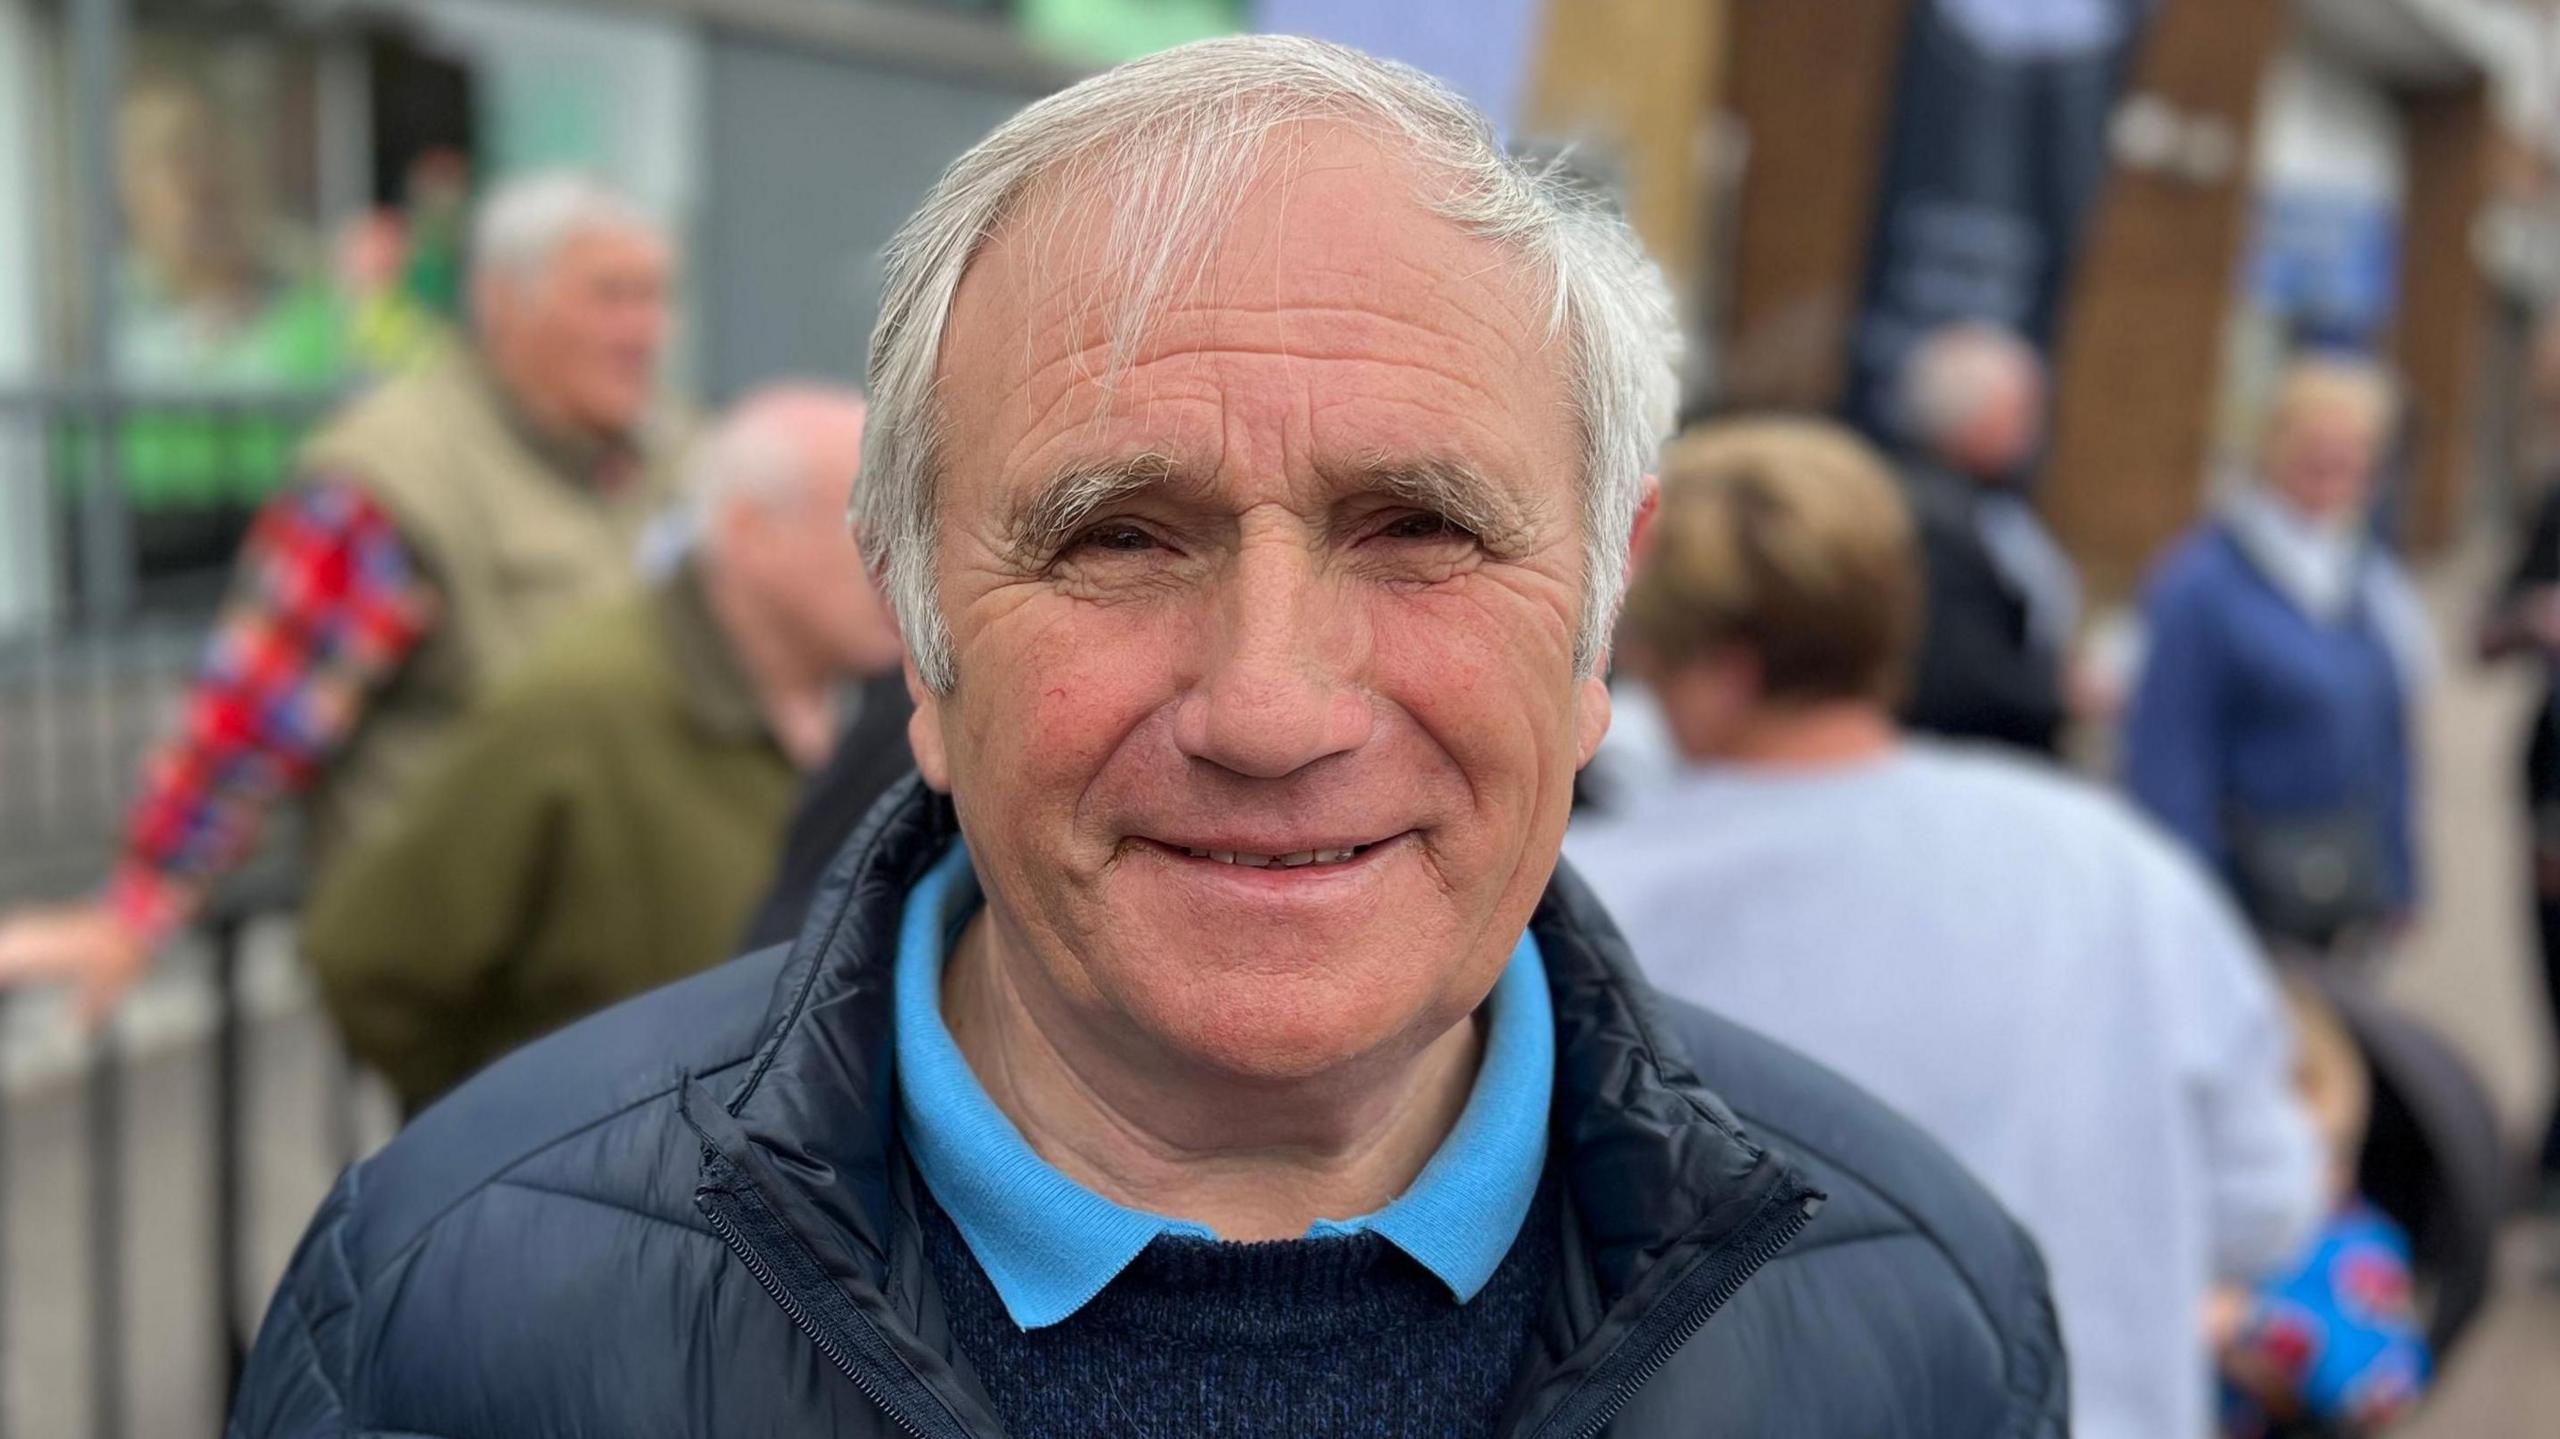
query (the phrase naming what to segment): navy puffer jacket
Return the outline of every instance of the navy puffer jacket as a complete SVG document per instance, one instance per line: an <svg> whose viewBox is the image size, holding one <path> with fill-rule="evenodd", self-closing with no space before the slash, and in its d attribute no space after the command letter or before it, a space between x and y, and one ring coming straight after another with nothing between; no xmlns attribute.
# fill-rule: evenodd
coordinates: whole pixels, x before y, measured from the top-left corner
<svg viewBox="0 0 2560 1439"><path fill-rule="evenodd" d="M232 1423L235 1436L614 1436L922 1436L951 1439L1001 1433L951 1334L915 1224L916 1182L896 1139L888 985L900 901L955 834L950 806L911 782L886 798L839 863L801 939L626 1004L506 1060L423 1115L386 1150L349 1170L318 1214L271 1306ZM1998 1439L2065 1432L2066 1371L2040 1261L2026 1237L1943 1152L1840 1079L1742 1029L1651 994L1595 901L1560 871L1534 920L1554 991L1559 1043L1552 1150L1565 1182L1563 1257L1506 1432L1540 1436L1766 1435Z"/></svg>

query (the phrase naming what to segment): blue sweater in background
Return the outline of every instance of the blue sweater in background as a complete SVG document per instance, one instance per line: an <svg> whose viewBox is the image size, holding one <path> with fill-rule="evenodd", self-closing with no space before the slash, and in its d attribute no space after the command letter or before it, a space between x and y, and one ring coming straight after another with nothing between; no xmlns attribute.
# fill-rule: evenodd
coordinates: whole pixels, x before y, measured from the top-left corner
<svg viewBox="0 0 2560 1439"><path fill-rule="evenodd" d="M2418 880L2411 820L2410 734L2403 676L2379 619L2361 602L2336 624L2316 621L2266 577L2224 524L2211 522L2182 541L2163 562L2144 599L2147 658L2123 728L2123 768L2133 797L2228 878L2231 869L2227 822L2234 809L2273 819L2369 805L2380 827L2395 909L2415 900Z"/></svg>

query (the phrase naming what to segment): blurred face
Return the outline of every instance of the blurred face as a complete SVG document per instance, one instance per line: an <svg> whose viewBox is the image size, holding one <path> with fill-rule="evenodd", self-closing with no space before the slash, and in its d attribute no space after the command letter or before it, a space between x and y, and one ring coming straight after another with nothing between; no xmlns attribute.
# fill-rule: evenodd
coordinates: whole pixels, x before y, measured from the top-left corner
<svg viewBox="0 0 2560 1439"><path fill-rule="evenodd" d="M1969 473L1988 479L2007 479L2029 462L2041 437L2042 382L2028 371L2004 368L1994 371L1986 381L1986 391L1969 422L1954 437L1955 462Z"/></svg>
<svg viewBox="0 0 2560 1439"><path fill-rule="evenodd" d="M2268 444L2266 479L2272 489L2306 518L2325 524L2351 523L2363 515L2371 495L2382 442L2379 424L2358 409L2337 405L2307 407L2284 419Z"/></svg>
<svg viewBox="0 0 2560 1439"><path fill-rule="evenodd" d="M779 499L743 498L730 504L721 543L724 563L763 594L764 610L813 669L850 675L876 675L897 669L904 650L892 616L866 574L845 516L860 455L858 410L845 409L834 414L804 413L793 426L801 483Z"/></svg>
<svg viewBox="0 0 2560 1439"><path fill-rule="evenodd" d="M964 278L941 355L949 443L940 479L939 587L958 663L952 694L920 693L913 738L926 779L954 796L990 902L992 952L1039 1023L1092 1037L1141 1063L1261 1078L1296 1078L1420 1049L1473 1011L1500 972L1553 868L1576 771L1606 727L1605 690L1572 670L1580 597L1579 440L1562 368L1507 256L1421 210L1403 166L1347 132L1319 127L1282 140L1190 283L1166 300L1115 385L1097 384L1122 289L1099 255L1108 202L1066 199L1064 215L999 235Z"/></svg>
<svg viewBox="0 0 2560 1439"><path fill-rule="evenodd" d="M578 233L559 246L544 271L526 280L495 274L480 281L478 318L484 343L503 383L536 420L563 428L619 436L637 427L651 405L669 323L672 261L664 242L641 230L599 228Z"/></svg>
<svg viewBox="0 0 2560 1439"><path fill-rule="evenodd" d="M119 181L127 228L134 246L151 262L164 282L179 284L213 278L246 259L243 225L229 135L210 105L194 90L150 87L128 98L121 111Z"/></svg>

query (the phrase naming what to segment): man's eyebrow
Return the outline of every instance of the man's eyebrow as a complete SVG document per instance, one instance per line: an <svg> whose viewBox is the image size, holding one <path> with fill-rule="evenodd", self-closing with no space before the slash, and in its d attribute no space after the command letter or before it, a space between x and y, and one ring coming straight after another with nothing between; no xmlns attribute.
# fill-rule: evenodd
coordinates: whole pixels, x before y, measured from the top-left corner
<svg viewBox="0 0 2560 1439"><path fill-rule="evenodd" d="M1491 550L1502 554L1523 547L1535 533L1535 518L1518 498L1467 461L1444 457L1399 457L1371 456L1355 471L1354 482L1360 489L1389 496L1438 515L1470 531Z"/></svg>
<svg viewBox="0 0 2560 1439"><path fill-rule="evenodd" d="M1171 455L1152 452L1070 466L1054 475L1016 511L1005 528L1006 540L1015 554L1028 559L1046 559L1073 537L1097 511L1146 490L1173 483L1182 471Z"/></svg>
<svg viewBox="0 0 2560 1439"><path fill-rule="evenodd" d="M1436 514L1468 530L1498 555L1525 548L1536 533L1536 516L1515 496L1468 461L1442 456L1389 456L1369 455L1340 474L1334 483L1340 493L1382 495ZM1011 552L1031 562L1053 555L1100 511L1147 490L1185 484L1188 474L1174 458L1158 451L1070 466L1052 477L1018 509L1006 529Z"/></svg>

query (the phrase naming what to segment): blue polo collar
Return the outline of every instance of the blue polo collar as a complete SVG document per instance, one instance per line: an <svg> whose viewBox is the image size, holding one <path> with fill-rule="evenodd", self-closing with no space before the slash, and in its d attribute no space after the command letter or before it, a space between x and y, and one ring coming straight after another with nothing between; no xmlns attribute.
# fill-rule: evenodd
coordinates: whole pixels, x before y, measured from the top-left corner
<svg viewBox="0 0 2560 1439"><path fill-rule="evenodd" d="M949 942L982 902L964 844L959 841L911 890L902 913L895 972L894 1035L904 1141L932 1195L954 1222L1017 1325L1029 1331L1074 1315L1160 1234L1215 1239L1207 1227L1126 1207L1091 1191L1042 1159L993 1102L959 1051L940 1012L941 973ZM1543 1168L1554 1064L1553 1020L1541 954L1525 931L1487 1001L1488 1028L1475 1087L1456 1125L1407 1191L1374 1214L1312 1224L1309 1238L1375 1231L1436 1276L1462 1304L1479 1292L1507 1254L1531 1205Z"/></svg>

